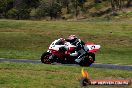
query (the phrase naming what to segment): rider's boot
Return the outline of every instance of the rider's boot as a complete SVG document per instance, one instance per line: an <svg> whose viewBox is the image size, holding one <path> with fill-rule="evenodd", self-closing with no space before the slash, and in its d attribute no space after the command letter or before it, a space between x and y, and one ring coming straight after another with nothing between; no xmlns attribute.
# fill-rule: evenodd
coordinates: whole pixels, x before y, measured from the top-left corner
<svg viewBox="0 0 132 88"><path fill-rule="evenodd" d="M79 64L85 57L86 56L79 56L76 60L75 58L75 63Z"/></svg>
<svg viewBox="0 0 132 88"><path fill-rule="evenodd" d="M77 59L79 58L75 59L75 63L79 64L81 61L81 59Z"/></svg>

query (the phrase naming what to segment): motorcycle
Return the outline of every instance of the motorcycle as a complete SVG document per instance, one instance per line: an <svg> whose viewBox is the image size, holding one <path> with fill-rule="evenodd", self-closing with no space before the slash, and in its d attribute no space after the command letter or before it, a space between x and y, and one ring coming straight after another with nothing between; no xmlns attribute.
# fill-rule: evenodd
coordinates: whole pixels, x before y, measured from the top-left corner
<svg viewBox="0 0 132 88"><path fill-rule="evenodd" d="M45 64L51 64L55 62L65 64L75 64L75 60L78 56L79 55L71 56L70 57L70 53L76 52L75 51L76 46L72 45L68 42L64 42L66 43L63 45L61 45L57 44L57 40L55 40L55 41L50 44L52 45L50 45L48 50L42 54L41 58L41 62ZM90 66L93 62L94 64L95 58L95 52L97 52L100 48L102 46L98 45L95 45L97 44L87 42L86 44L85 42L84 49L86 53L83 55L85 57L79 62L81 63L77 63L81 66Z"/></svg>

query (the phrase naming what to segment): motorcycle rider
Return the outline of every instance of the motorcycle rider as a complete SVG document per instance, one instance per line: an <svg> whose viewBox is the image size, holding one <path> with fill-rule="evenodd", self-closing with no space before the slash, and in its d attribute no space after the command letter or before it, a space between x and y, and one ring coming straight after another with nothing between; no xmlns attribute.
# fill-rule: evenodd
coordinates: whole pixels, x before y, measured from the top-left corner
<svg viewBox="0 0 132 88"><path fill-rule="evenodd" d="M66 39L64 40L71 43L71 44L76 46L75 52L70 54L70 56L73 56L78 55L78 56L75 60L76 63L80 63L80 61L84 58L84 54L86 54L85 48L84 47L85 43L80 39L78 39L75 35L71 35Z"/></svg>

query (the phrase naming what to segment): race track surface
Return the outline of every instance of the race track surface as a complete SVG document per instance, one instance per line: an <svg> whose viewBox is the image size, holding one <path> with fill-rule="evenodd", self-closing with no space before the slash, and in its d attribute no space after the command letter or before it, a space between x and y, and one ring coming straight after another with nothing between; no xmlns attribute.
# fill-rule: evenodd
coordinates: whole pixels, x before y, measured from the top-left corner
<svg viewBox="0 0 132 88"><path fill-rule="evenodd" d="M115 69L124 70L128 70L132 71L132 65L122 65L108 64L99 64L95 63L93 64L89 67L102 68ZM0 62L10 62L23 63L29 63L38 64L42 64L40 60L34 60L20 59L8 59L0 58ZM79 66L75 64L60 64L58 65L62 65L75 66ZM57 65L59 63L54 63L54 65Z"/></svg>

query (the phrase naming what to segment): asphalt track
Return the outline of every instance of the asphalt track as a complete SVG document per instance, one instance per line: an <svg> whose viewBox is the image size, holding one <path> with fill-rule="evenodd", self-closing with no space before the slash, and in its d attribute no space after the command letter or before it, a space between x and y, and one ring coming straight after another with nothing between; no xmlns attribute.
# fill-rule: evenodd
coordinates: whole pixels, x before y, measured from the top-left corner
<svg viewBox="0 0 132 88"><path fill-rule="evenodd" d="M132 65L122 65L108 64L99 64L95 63L93 64L89 67L102 68L113 69L126 70L132 71ZM0 63L5 62L10 62L23 63L29 63L38 64L42 64L40 60L34 60L20 59L8 59L0 58ZM60 65L74 66L78 66L80 65L73 64L58 64ZM59 63L54 63L54 65L56 65Z"/></svg>

